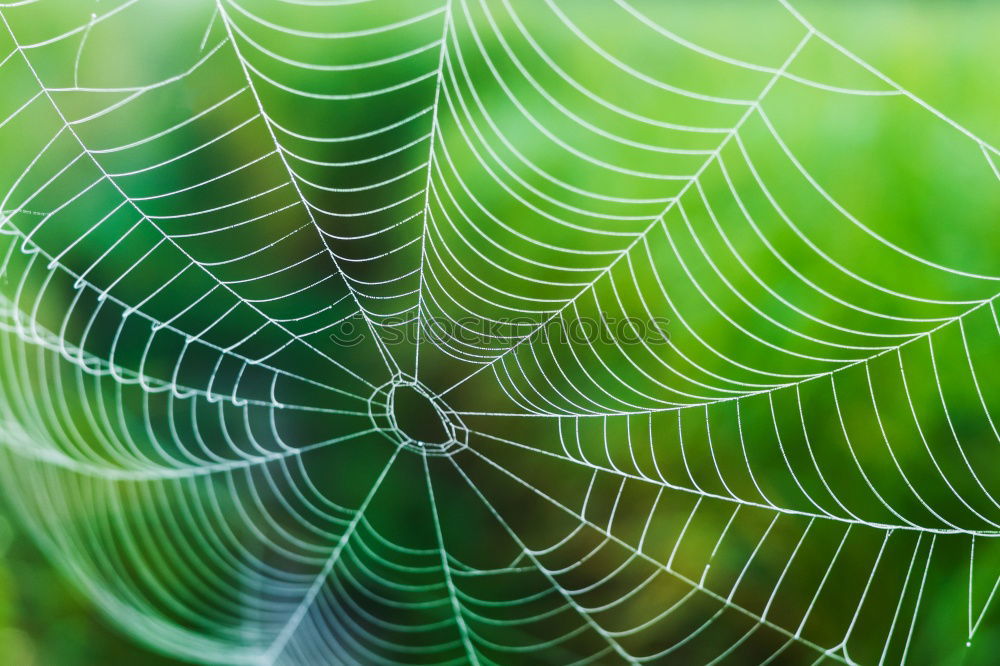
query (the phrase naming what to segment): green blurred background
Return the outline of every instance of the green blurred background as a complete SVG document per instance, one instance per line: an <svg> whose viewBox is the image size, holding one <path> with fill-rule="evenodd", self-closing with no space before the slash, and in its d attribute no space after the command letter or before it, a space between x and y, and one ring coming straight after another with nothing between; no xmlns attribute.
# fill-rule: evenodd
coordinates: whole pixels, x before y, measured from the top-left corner
<svg viewBox="0 0 1000 666"><path fill-rule="evenodd" d="M859 0L824 2L816 1L795 3L816 25L870 63L988 141L1000 142L1000 3L987 1L910 0ZM72 584L56 573L12 517L0 517L0 663L20 665L158 664L174 662L149 653L109 626ZM757 9L754 3L714 1L678 3L674 11L681 26L690 16L710 13L717 23L719 39L724 42L727 32L738 33ZM986 623L977 635L975 649L952 655L955 663L991 664L1000 650L1000 631ZM907 139L905 128L893 135L902 145ZM905 155L905 144L897 147Z"/></svg>

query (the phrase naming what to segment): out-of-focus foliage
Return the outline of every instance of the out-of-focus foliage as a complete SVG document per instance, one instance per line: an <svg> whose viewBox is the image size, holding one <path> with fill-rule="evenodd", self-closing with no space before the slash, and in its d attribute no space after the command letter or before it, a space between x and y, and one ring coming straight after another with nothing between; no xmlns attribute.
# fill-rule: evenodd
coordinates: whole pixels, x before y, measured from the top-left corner
<svg viewBox="0 0 1000 666"><path fill-rule="evenodd" d="M984 194L991 175L980 165L967 167L975 150L954 141L954 128L944 123L932 125L921 111L900 103L898 106L884 105L867 97L838 97L783 84L776 86L773 120L782 127L783 137L803 153L826 157L813 159L809 169L830 191L848 201L851 210L861 220L876 220L879 231L893 240L933 254L933 259L948 266L970 267L968 270L986 272L997 267L996 256L1000 245L997 196ZM992 145L1000 145L1000 48L996 35L1000 34L1000 8L994 2L860 1L830 3L819 0L803 0L794 4L807 18L864 60ZM29 541L31 537L13 518L0 522L0 664L159 663L145 648L132 645L96 615L97 612L74 585L85 584L77 570L59 576ZM961 633L967 629L966 610L969 608L969 541L951 540L946 535L935 541L941 569L934 583L937 591L934 605L925 610L924 627L937 627L940 631L916 637L922 652L909 655L911 662L991 664L1000 648L1000 621L994 611L988 610L969 648ZM784 10L776 2L674 2L656 7L657 16L676 32L689 36L708 48L725 49L734 43L757 49L755 56L769 56L776 66L801 35L799 23L784 16ZM150 21L162 21L161 36L168 37L150 46L149 58L144 59L141 44L130 44L124 55L110 46L114 41L97 41L95 48L75 50L80 42L76 40L53 63L79 60L80 70L98 80L102 75L113 81L134 73L139 81L149 78L147 70L191 53L192 40L200 36L186 33L175 44L169 37L174 21L181 23L192 14L208 18L214 13L195 2L173 3L165 0L140 0L154 7ZM318 134L347 135L374 122L373 117L389 120L400 116L396 108L410 105L416 110L434 97L435 79L393 98L393 105L354 101L337 115L303 112L293 100L276 96L269 112L278 119L300 119ZM380 496L381 525L394 536L413 536L413 542L428 539L433 543L430 508L412 498L426 499L424 472L417 456L407 459L405 470L392 477ZM870 269L872 276L898 281L898 263L884 262L881 247L873 248L840 237L844 232L828 209L819 213L814 201L790 187L787 192L797 216L814 225L809 232L838 248L846 258ZM547 149L547 145L532 143L533 131L505 101L501 89L484 87L485 104L497 110L499 121L514 143L523 142L529 155L568 180L580 175L581 182L596 189L606 184L583 167ZM997 478L991 443L978 429L982 427L977 397L967 390L959 399L951 422L938 414L923 425L931 441L946 441L950 428L977 433L971 440L974 462L985 468L982 475L989 481ZM838 396L841 413L847 414L848 427L856 426L865 436L858 444L871 458L864 458L883 476L896 478L888 461L875 453L879 431L856 415L867 415L872 408L861 380L845 380L844 392ZM341 495L353 501L361 497L374 475L371 470L384 462L369 450L360 453L359 472L342 477L341 460L332 454L330 458L316 456L312 469L345 488ZM220 261L242 243L249 249L274 238L274 229L301 223L301 211L280 219L270 228L251 227L221 243L212 240L196 240L185 246L205 253L203 256ZM255 157L267 146L267 136L258 135L221 145L209 158L192 160L186 167L193 183L202 169L207 176L218 163L243 163ZM828 52L806 53L799 65L810 76L838 82L849 88L865 77L845 67L841 69L829 64L844 63L829 57ZM678 568L700 569L705 564L697 558L718 536L720 522L725 522L726 515L709 515L707 522L692 521L688 537L693 546L691 561L679 553ZM403 271L407 260L420 261L420 244L371 267L367 264L347 268L363 286ZM289 427L304 442L350 433L355 415L338 416L334 423L309 416ZM695 311L691 323L717 340L720 348L742 354L746 341L721 323L709 308ZM806 408L814 427L828 446L841 426L836 414L828 410L827 395L818 389L815 396L805 392ZM469 551L495 549L504 553L509 544L504 532L489 522L489 516L478 506L473 522L477 530L465 530L469 543L483 537L496 540L496 545L477 543ZM143 495L128 495L135 502L121 510L124 522L148 515L177 515L171 501ZM506 404L498 390L491 393L476 384L455 399L464 410L486 411ZM16 154L37 137L30 135L36 128L40 135L51 114L29 119L21 136L1 135L0 156ZM612 75L613 69L590 69L586 54L576 54L579 59L567 58L598 90L616 91L623 84ZM738 523L732 553L720 553L720 567L738 567L747 550L761 537L750 520L745 535ZM345 352L336 358L366 377L382 370L374 346ZM484 190L486 202L500 218L540 227L525 215L523 208L509 202L501 194ZM681 79L721 94L730 89L731 82L725 78L712 79L713 67L674 72ZM157 305L162 312L175 311L189 304L183 299L204 292L203 277L185 274L182 280L191 280L179 291ZM395 175L391 166L354 166L338 185L356 186ZM780 545L773 555L764 555L763 568L779 572L801 532L791 531L773 535ZM435 365L431 359L424 373L444 389L468 374L466 365ZM100 229L89 237L86 252L92 258L121 238L128 225ZM751 420L736 427L734 419L720 421L723 424L713 435L719 441L737 442L745 425L751 433L763 432L767 423ZM515 428L522 441L552 440L560 430L526 419ZM854 601L842 601L844 609L837 606L836 597L827 595L814 614L821 635L826 617L838 622ZM273 184L264 168L245 172L239 185L228 191L260 192ZM396 201L410 185L428 180L425 170L415 171L410 179L379 192L379 202ZM318 194L346 208L376 208L364 192L351 194ZM68 524L91 521L91 507L68 500L59 517ZM212 79L195 83L187 93L192 110L205 106L201 97L218 91ZM130 266L127 260L100 267L90 276L96 283L108 284ZM476 183L476 156L457 148L453 154L457 170ZM134 275L118 286L126 303L142 302L144 282ZM171 263L176 257L157 265L157 273L149 266L142 268L154 286L175 274L182 263ZM613 452L627 456L630 433L622 425L612 426L612 438L605 431L603 442L620 447ZM888 489L888 499L915 511L923 510L901 483ZM212 122L219 132L235 126L245 118L239 114L251 107L241 107L239 112L226 108ZM872 614L890 618L900 600L897 596L868 600ZM68 28L91 11L62 12L57 8L46 17L52 24ZM976 603L984 603L997 572L987 567L984 574L974 582ZM743 588L748 603L763 605L772 590L751 580ZM219 199L193 192L178 209L208 209L220 203ZM930 273L914 269L911 281L912 292L933 292L940 283L931 282ZM110 124L94 130L86 137L104 145L114 145L120 128ZM641 530L650 509L644 504L623 514L627 529ZM832 484L852 473L846 456L827 460ZM662 516L681 525L691 512L682 495ZM886 428L902 427L906 413L899 395L888 395L893 409ZM466 519L449 506L443 515L453 511L452 522L445 521L445 539L456 539ZM170 191L184 186L155 176L142 182L147 192ZM919 464L922 453L913 442L907 442L897 453L904 464ZM65 228L45 229L37 237L53 246L68 242ZM931 385L910 386L920 405L933 404L936 395ZM698 629L695 620L683 616L671 628L679 639ZM631 163L629 149L600 144L606 158ZM787 257L793 265L815 266L816 258L805 247ZM64 103L80 117L87 113L89 101L67 93ZM571 293L536 286L527 298L568 298ZM747 124L747 144L765 143L767 127ZM435 64L438 52L430 50L412 65L414 76ZM958 377L961 357L942 357L942 376ZM291 351L285 359L291 367L308 368L311 361L307 353ZM135 244L133 260L158 241L150 230L149 238L129 238ZM596 260L584 254L563 261L573 270L591 268ZM174 357L148 359L150 366L169 378ZM17 291L20 275L8 271L0 288L6 296ZM610 248L604 237L579 241L580 252ZM411 227L403 226L390 231L387 247L405 242ZM775 474L777 493L791 497L797 493L791 481ZM970 299L983 298L986 291L961 284L953 292ZM374 311L405 300L381 299L381 295L362 301ZM772 151L773 162L760 164L763 173L780 174L787 164L778 166L780 155ZM593 14L586 17L591 28L602 28L602 3L593 3ZM29 90L38 83L26 77L10 81L9 91ZM647 616L655 602L647 600L631 610L637 623ZM416 216L413 228L419 228L425 198L418 197L408 204ZM524 473L551 474L548 479L558 478L558 468L542 463L535 469L522 470ZM764 348L758 358L743 356L743 361L750 366L772 362ZM635 194L655 199L660 184L647 184ZM613 560L602 561L600 555L590 562L595 571L606 573ZM867 496L856 488L844 492L848 501L867 502ZM697 294L689 285L678 296L679 304L696 300ZM826 552L807 554L804 557L815 557L816 571L827 567ZM155 640L156 627L144 629L150 633L139 637L163 651L164 646ZM171 109L150 107L147 117L153 127L158 112L168 117ZM995 562L994 547L978 542L986 562ZM647 273L639 276L639 290L654 286L654 275ZM523 284L493 274L494 286L507 289L511 284ZM975 319L968 327L979 332L988 329L988 318ZM910 561L893 552L892 557L900 557L894 573L905 574ZM310 156L316 161L342 156L333 149ZM500 507L518 514L531 514L532 505ZM32 376L24 385L34 385L41 396L46 380ZM637 309L641 296L628 293L624 307ZM533 525L527 531L540 539L548 528L545 524ZM47 25L18 25L22 31L45 33ZM130 417L137 423L147 416L133 402ZM928 307L920 313L927 316L940 315L943 318L954 314ZM816 308L820 317L838 311L834 303ZM163 155L176 154L186 148L167 145L159 147ZM474 506L476 495L469 493L454 495L467 503L461 506ZM308 268L319 280L329 268L326 264ZM209 32L217 38L225 37L220 18ZM717 212L733 220L739 214L735 205ZM85 404L68 417L84 424ZM265 266L269 260L280 266L281 250L259 261ZM612 363L612 370L632 372L621 358ZM789 297L801 296L794 280L787 280ZM795 372L795 359L787 361L787 367L770 367L779 372ZM276 275L273 284L295 284L287 274ZM837 581L844 589L856 590L860 580ZM316 56L323 46L298 52L303 59ZM370 249L360 241L348 251L363 255ZM124 171L141 166L124 159L115 168ZM915 561L924 562L926 545L913 550ZM538 232L546 241L558 241L560 232ZM850 294L866 307L868 294L862 290ZM996 386L996 377L984 365L986 385ZM306 88L318 74L302 74L299 83ZM358 89L377 87L378 80L359 80ZM667 257L668 244L660 240L653 250ZM226 72L233 77L243 76L234 60ZM378 54L384 43L366 43L363 48ZM299 257L297 240L290 244L287 257ZM876 365L876 381L880 369L891 377L892 364ZM348 387L353 380L345 375L330 382ZM412 355L412 345L400 345L400 358ZM127 625L119 608L113 609L114 622ZM634 233L646 226L645 222L625 222ZM404 128L416 141L425 128ZM134 364L144 350L137 348L127 350ZM635 398L626 389L613 397L627 401ZM589 582L586 568L576 582L581 588ZM734 117L711 118L724 126L732 125ZM461 477L454 476L441 485L450 489L449 483L461 486ZM690 442L704 445L710 436L696 435ZM486 68L481 65L472 75L488 79ZM640 55L651 48L648 42L636 42ZM58 304L46 303L47 314L58 314ZM28 503L19 508L28 515L39 509ZM680 284L684 276L674 265L674 284ZM442 121L442 131L457 132L456 126ZM477 240L475 249L488 250L488 240ZM72 302L73 292L67 288L62 306ZM679 467L682 461L675 452L666 456ZM568 42L564 45L571 57L579 47ZM51 553L63 552L59 544L46 544ZM619 45L627 43L629 35L614 35ZM777 467L781 458L775 452L768 463ZM346 315L350 311L350 301L338 302ZM537 102L528 88L516 91ZM940 488L932 490L938 499L948 494ZM409 278L415 287L424 288L418 277ZM182 223L166 227L182 234ZM23 395L25 402L40 400L36 395ZM464 553L465 545L454 545L454 553ZM710 269L705 265L696 268L706 277ZM654 62L659 53L649 50L647 57ZM684 247L692 247L690 238L678 241ZM484 275L488 266L471 264ZM527 16L535 9L519 3ZM103 3L95 4L95 12L107 10ZM648 207L654 212L662 207L662 201ZM161 212L166 217L173 212L167 205ZM249 334L256 327L257 320L243 332ZM707 421L707 411L693 417ZM945 501L946 512L958 504ZM796 562L809 570L810 560ZM26 233L31 227L23 222L19 228ZM648 106L655 110L657 100L648 100ZM902 307L895 314L906 316L909 313ZM100 210L101 200L93 204L93 211ZM367 424L367 414L362 414L358 421ZM736 175L748 182L748 172ZM220 216L220 224L235 222ZM675 320L675 335L683 333ZM604 398L593 388L591 397ZM638 642L640 653L649 643ZM830 549L837 548L836 538L830 542ZM603 25L612 35L614 26ZM216 490L198 489L205 495ZM267 394L267 385L256 393ZM53 71L67 73L53 64ZM450 315L447 304L440 311ZM862 570L866 560L855 563ZM562 528L554 520L551 529ZM304 174L311 166L300 165ZM523 249L510 239L511 247ZM762 205L762 197L751 204ZM623 179L622 189L631 186ZM341 405L319 405L320 407L341 407ZM833 446L820 447L827 453ZM748 38L747 31L759 31ZM51 525L38 530L44 534ZM237 389L228 384L236 397ZM155 415L162 417L169 408ZM285 313L290 320L295 312ZM448 534L449 523L455 532ZM113 331L110 325L102 333Z"/></svg>

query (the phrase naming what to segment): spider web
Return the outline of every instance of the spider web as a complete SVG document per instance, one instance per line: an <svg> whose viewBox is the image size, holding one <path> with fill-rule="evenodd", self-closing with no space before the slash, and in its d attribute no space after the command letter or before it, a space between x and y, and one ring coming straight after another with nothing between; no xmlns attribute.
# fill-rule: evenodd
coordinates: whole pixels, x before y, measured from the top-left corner
<svg viewBox="0 0 1000 666"><path fill-rule="evenodd" d="M787 3L758 9L761 25L710 49L712 30L673 31L669 8L658 3L467 0L398 3L360 0L75 3L28 0L2 4L0 138L4 146L0 240L0 452L5 493L46 553L133 637L179 658L214 663L879 663L939 657L975 639L997 590L998 478L993 396L998 396L995 223L1000 204L999 150L843 48ZM416 442L395 423L393 390L413 386L437 409L449 436L445 443ZM911 128L902 157L876 142L865 125ZM614 323L670 319L667 328L625 343ZM728 18L707 9L693 13L710 30ZM594 336L560 337L588 325Z"/></svg>

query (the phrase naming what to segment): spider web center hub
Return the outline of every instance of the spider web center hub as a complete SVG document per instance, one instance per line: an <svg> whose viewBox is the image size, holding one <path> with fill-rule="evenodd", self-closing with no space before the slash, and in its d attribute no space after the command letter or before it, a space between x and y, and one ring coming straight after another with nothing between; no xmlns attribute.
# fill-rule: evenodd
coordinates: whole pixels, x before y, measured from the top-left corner
<svg viewBox="0 0 1000 666"><path fill-rule="evenodd" d="M468 430L456 412L419 381L409 375L398 374L388 382L377 388L368 401L369 416L374 426L388 439L406 449L426 455L450 455L467 446Z"/></svg>

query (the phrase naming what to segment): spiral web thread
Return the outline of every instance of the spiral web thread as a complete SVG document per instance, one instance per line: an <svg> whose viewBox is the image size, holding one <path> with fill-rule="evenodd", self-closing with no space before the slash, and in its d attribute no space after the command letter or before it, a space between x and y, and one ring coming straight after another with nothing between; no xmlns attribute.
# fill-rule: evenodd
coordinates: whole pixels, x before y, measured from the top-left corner
<svg viewBox="0 0 1000 666"><path fill-rule="evenodd" d="M959 268L945 246L958 227L924 240L862 218L815 174L818 159L783 130L790 109L823 104L848 113L908 114L963 158L961 175L980 199L953 215L996 215L1000 151L840 46L786 2L767 10L782 48L753 61L723 54L672 31L653 3L486 0L399 3L358 0L73 3L29 0L2 6L0 136L5 147L0 255L0 432L5 492L45 551L130 635L181 658L219 663L553 663L904 662L935 607L949 607L959 643L972 642L997 591L998 477L990 453L1000 440L991 402L997 391L997 270L987 239L969 239L968 265ZM414 385L445 413L453 438L437 449L401 434L391 417L392 389ZM670 318L658 340L555 342L546 332L597 316ZM421 514L421 539L403 535L390 487ZM364 335L358 347L333 336L349 321ZM171 41L169 67L155 57L158 38ZM396 333L417 324L415 344L396 344Z"/></svg>

